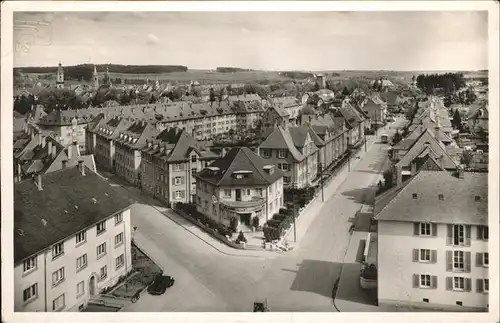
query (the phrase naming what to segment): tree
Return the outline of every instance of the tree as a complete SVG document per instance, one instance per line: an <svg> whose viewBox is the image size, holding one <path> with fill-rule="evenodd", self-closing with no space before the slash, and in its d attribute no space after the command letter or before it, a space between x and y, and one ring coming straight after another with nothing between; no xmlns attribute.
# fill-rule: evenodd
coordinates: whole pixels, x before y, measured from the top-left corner
<svg viewBox="0 0 500 323"><path fill-rule="evenodd" d="M348 96L352 93L351 92L347 87L348 86L344 86L343 90L342 91L342 95L347 96Z"/></svg>
<svg viewBox="0 0 500 323"><path fill-rule="evenodd" d="M473 155L472 151L468 149L464 149L462 153L462 155L460 159L460 163L465 165L466 169L469 170L472 162L473 156Z"/></svg>
<svg viewBox="0 0 500 323"><path fill-rule="evenodd" d="M216 96L215 92L213 88L210 88L209 91L209 101L212 103L216 101Z"/></svg>
<svg viewBox="0 0 500 323"><path fill-rule="evenodd" d="M453 114L453 118L451 122L453 127L456 129L458 129L460 132L462 129L462 122L460 114L458 110L459 109L455 109Z"/></svg>
<svg viewBox="0 0 500 323"><path fill-rule="evenodd" d="M320 90L320 86L318 82L315 82L313 89L314 93L315 92Z"/></svg>
<svg viewBox="0 0 500 323"><path fill-rule="evenodd" d="M396 132L393 137L392 140L393 143L396 144L400 142L403 138L400 132L398 131L400 130L396 130Z"/></svg>
<svg viewBox="0 0 500 323"><path fill-rule="evenodd" d="M448 95L446 95L443 101L443 103L445 107L450 107L452 104L452 97L449 93Z"/></svg>

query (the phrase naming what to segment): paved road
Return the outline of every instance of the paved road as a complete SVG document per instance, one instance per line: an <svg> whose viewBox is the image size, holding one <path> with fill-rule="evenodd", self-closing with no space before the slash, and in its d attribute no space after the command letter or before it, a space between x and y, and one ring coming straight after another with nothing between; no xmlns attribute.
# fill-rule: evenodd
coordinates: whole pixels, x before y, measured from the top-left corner
<svg viewBox="0 0 500 323"><path fill-rule="evenodd" d="M132 211L132 224L138 227L135 239L165 270L176 278L176 285L164 295L155 297L144 294L138 302L127 307L124 311L251 311L253 302L256 297L266 297L272 311L336 311L332 299L332 291L334 283L338 278L350 239L349 230L351 224L350 220L361 206L369 186L381 179L380 168L387 153L387 145L375 144L370 145L366 157L362 147L360 159L352 158L350 174L345 168L337 174L338 180L347 179L333 189L325 188L325 202L294 250L285 254L250 258L225 255L191 234L161 213L165 208L150 206L154 201L117 186L124 194L138 201Z"/></svg>

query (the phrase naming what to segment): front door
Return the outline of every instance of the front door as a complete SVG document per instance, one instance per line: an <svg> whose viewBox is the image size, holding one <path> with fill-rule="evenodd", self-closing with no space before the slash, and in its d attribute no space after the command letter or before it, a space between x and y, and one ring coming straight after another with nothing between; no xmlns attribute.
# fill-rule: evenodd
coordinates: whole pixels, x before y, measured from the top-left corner
<svg viewBox="0 0 500 323"><path fill-rule="evenodd" d="M251 213L248 213L244 214L240 214L241 223L242 223L247 226L250 227L251 217Z"/></svg>
<svg viewBox="0 0 500 323"><path fill-rule="evenodd" d="M235 190L236 194L236 201L241 201L241 189L237 189Z"/></svg>
<svg viewBox="0 0 500 323"><path fill-rule="evenodd" d="M89 292L90 296L94 296L96 292L96 282L94 274L90 279L89 282Z"/></svg>

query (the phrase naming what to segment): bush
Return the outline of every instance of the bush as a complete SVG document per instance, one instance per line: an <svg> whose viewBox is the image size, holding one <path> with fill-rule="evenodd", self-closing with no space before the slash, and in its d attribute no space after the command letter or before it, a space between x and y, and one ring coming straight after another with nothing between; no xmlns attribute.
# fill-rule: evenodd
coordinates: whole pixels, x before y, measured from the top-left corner
<svg viewBox="0 0 500 323"><path fill-rule="evenodd" d="M218 225L220 226L217 229L218 233L222 235L223 236L229 236L229 238L231 238L233 234L233 231L229 228L226 227L222 225Z"/></svg>
<svg viewBox="0 0 500 323"><path fill-rule="evenodd" d="M279 214L288 214L288 210L285 208L280 208L279 210Z"/></svg>
<svg viewBox="0 0 500 323"><path fill-rule="evenodd" d="M233 233L237 231L237 225L238 227L237 219L233 217L231 217L230 222L230 229L231 229Z"/></svg>
<svg viewBox="0 0 500 323"><path fill-rule="evenodd" d="M275 219L272 219L268 220L266 224L267 224L267 226L271 227L275 227L275 228L280 226L281 222L280 220Z"/></svg>
<svg viewBox="0 0 500 323"><path fill-rule="evenodd" d="M252 222L252 226L256 229L258 228L260 224L260 220L259 217L255 216L254 218L253 216Z"/></svg>
<svg viewBox="0 0 500 323"><path fill-rule="evenodd" d="M275 220L280 221L280 222L284 220L284 219L288 217L288 214L274 214L272 219Z"/></svg>
<svg viewBox="0 0 500 323"><path fill-rule="evenodd" d="M247 240L242 231L240 231L238 236L236 240L236 243L245 242L246 244Z"/></svg>
<svg viewBox="0 0 500 323"><path fill-rule="evenodd" d="M271 241L280 239L281 236L283 231L282 230L281 228L278 228L266 226L263 229L264 237L266 242L271 242Z"/></svg>

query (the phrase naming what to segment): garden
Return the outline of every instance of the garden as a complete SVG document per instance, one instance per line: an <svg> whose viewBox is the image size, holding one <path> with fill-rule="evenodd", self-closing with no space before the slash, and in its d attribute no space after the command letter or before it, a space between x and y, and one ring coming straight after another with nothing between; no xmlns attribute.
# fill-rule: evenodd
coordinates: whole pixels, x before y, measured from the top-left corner
<svg viewBox="0 0 500 323"><path fill-rule="evenodd" d="M272 219L268 220L263 227L264 238L266 242L272 242L280 239L290 228L293 223L294 218L293 209L281 208L278 213L273 215Z"/></svg>
<svg viewBox="0 0 500 323"><path fill-rule="evenodd" d="M300 188L291 187L284 189L284 200L285 204L293 204L297 205L300 210L302 208L313 199L316 192L315 191L314 187L310 187Z"/></svg>

